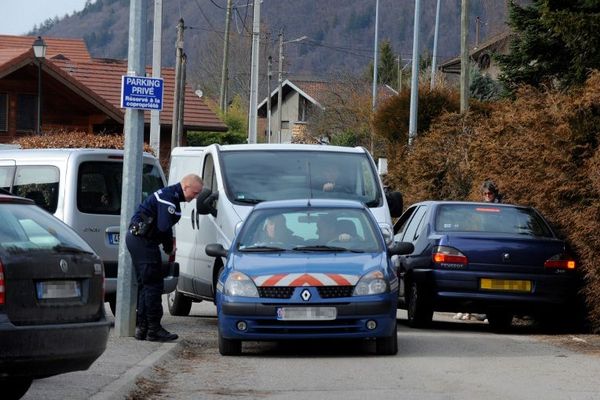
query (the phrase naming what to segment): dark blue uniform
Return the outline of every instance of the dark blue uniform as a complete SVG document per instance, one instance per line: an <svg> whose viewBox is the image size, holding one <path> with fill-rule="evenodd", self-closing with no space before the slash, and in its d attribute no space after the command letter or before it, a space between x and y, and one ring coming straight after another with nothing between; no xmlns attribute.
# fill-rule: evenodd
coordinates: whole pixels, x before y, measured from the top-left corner
<svg viewBox="0 0 600 400"><path fill-rule="evenodd" d="M132 258L132 262L136 270L138 288L137 323L136 339L145 339L147 332L149 340L160 340L166 336L154 337L155 332L164 331L159 323L163 314L161 297L164 287L161 256L158 244L162 244L164 252L170 253L173 249L173 225L178 222L181 216L180 202L185 201L181 184L177 183L159 190L146 198L139 206L132 218L126 237L126 244Z"/></svg>

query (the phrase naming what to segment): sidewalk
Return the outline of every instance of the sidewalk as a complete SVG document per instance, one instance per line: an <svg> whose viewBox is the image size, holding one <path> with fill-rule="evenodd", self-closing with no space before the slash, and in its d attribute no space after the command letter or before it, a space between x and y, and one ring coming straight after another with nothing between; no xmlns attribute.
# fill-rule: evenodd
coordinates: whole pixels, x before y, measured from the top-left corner
<svg viewBox="0 0 600 400"><path fill-rule="evenodd" d="M154 366L159 365L171 357L176 357L180 344L181 338L174 342L166 343L143 341L139 341L132 337L116 337L114 329L114 317L107 310L107 317L111 322L110 334L106 349L88 370L59 375L44 379L36 380L22 400L45 399L43 400L64 399L121 400L126 399L129 393L133 390L138 379L151 373ZM170 325L165 325L168 330Z"/></svg>

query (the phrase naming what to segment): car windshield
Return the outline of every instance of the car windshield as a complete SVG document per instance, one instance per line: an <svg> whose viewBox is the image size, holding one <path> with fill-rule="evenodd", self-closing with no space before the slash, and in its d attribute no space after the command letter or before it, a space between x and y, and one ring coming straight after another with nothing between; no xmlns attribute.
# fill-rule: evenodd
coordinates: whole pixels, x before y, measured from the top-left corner
<svg viewBox="0 0 600 400"><path fill-rule="evenodd" d="M531 208L473 204L444 204L439 207L436 216L435 224L437 232L483 232L516 234L541 237L553 237L551 230L542 218Z"/></svg>
<svg viewBox="0 0 600 400"><path fill-rule="evenodd" d="M0 246L3 250L12 253L36 251L80 252L94 253L90 246L66 225L48 213L34 205L20 204L2 204L0 211Z"/></svg>
<svg viewBox="0 0 600 400"><path fill-rule="evenodd" d="M263 150L265 151L223 151L220 156L225 179L225 187L228 198L235 204L255 204L262 201L304 198L338 198L358 200L370 207L381 206L382 197L378 184L378 177L367 154L363 153L350 153L322 151Z"/></svg>
<svg viewBox="0 0 600 400"><path fill-rule="evenodd" d="M237 243L237 250L245 252L275 252L279 251L338 252L381 252L382 245L377 234L378 228L363 209L325 208L309 208L311 209L276 210L272 209L256 210L249 216L240 233Z"/></svg>

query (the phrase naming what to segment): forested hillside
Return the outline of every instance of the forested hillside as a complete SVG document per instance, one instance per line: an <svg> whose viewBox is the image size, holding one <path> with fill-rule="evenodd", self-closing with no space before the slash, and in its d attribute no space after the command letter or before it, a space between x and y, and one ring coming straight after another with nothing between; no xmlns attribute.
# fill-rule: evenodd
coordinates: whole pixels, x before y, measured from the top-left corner
<svg viewBox="0 0 600 400"><path fill-rule="evenodd" d="M269 54L278 60L277 33L283 29L285 41L307 36L303 41L286 44L284 70L286 74L304 75L324 77L341 72L359 74L367 69L373 58L375 0L264 0L261 6L261 40L264 45L261 51L261 62L265 62ZM163 0L163 65L174 65L176 28L178 18L183 18L186 26L184 47L188 57L188 78L193 84L219 77L221 67L226 0ZM94 57L126 58L128 42L129 0L89 0L83 11L59 18L52 16L32 33L48 36L84 38ZM414 0L379 0L379 40L389 40L396 55L400 55L406 64L412 55ZM248 77L250 67L249 56L253 15L252 0L234 0L231 27L231 77ZM493 0L470 0L471 44L475 44L478 25L480 43L506 29L506 2ZM441 0L438 56L441 61L457 56L460 46L460 0ZM421 0L421 54L431 54L437 0ZM153 10L153 1L148 0L147 18L148 22L147 44L149 63L151 51Z"/></svg>

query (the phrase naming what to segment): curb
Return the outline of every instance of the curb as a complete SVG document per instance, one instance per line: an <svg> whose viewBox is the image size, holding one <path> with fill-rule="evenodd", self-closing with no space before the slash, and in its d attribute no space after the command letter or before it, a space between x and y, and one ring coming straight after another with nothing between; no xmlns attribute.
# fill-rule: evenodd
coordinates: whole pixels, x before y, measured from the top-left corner
<svg viewBox="0 0 600 400"><path fill-rule="evenodd" d="M174 357L176 352L181 346L181 340L175 343L163 343L158 349L147 356L138 363L129 368L123 375L109 385L105 387L91 397L90 400L121 400L126 398L135 387L138 379L150 375L154 366L166 360Z"/></svg>

